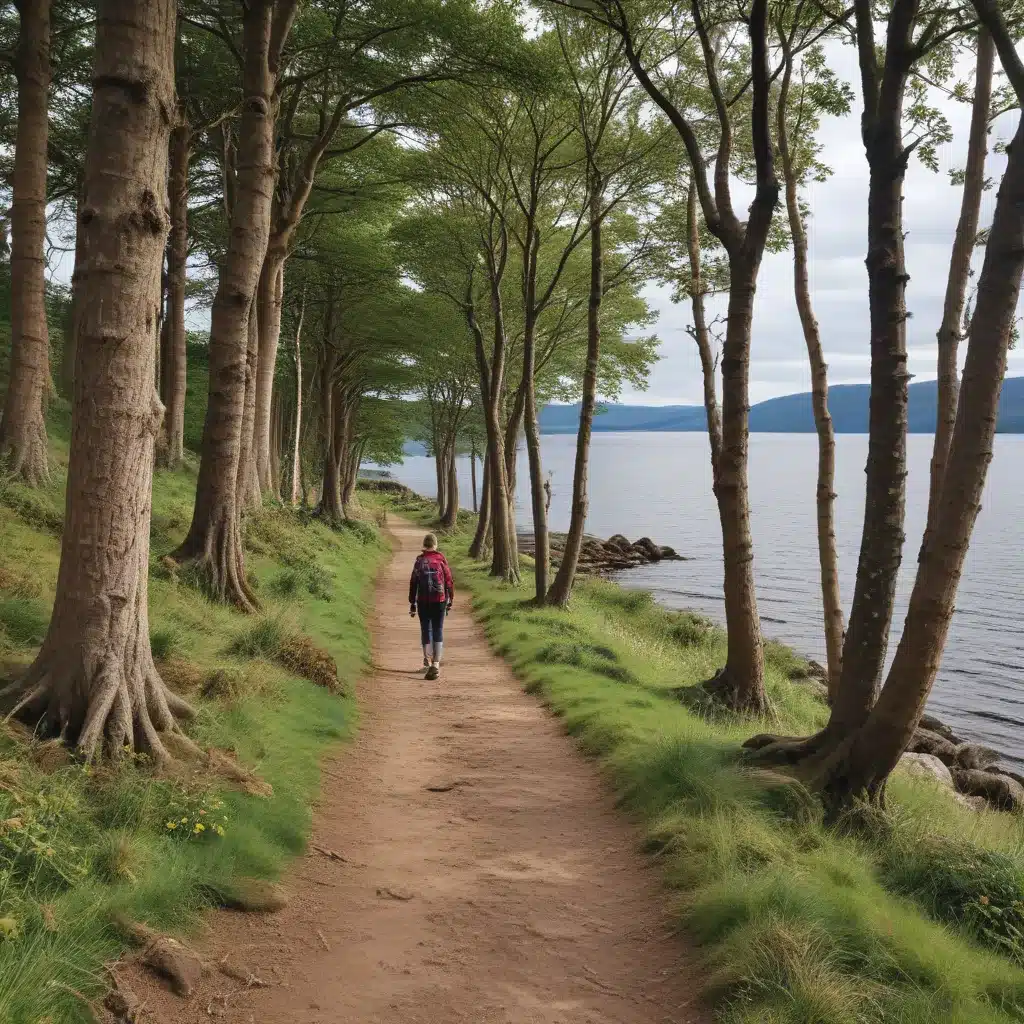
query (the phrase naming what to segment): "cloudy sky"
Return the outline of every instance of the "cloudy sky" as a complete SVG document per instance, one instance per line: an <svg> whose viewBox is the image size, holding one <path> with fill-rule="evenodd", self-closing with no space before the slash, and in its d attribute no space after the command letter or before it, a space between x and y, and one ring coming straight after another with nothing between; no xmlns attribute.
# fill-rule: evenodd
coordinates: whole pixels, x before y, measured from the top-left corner
<svg viewBox="0 0 1024 1024"><path fill-rule="evenodd" d="M867 168L859 132L859 94L850 117L826 119L822 129L823 161L835 171L829 182L811 185L808 195L812 212L809 228L812 299L820 322L831 384L866 382L869 378L869 337L866 270L864 264L866 248ZM942 106L954 130L954 141L940 150L940 174L933 173L915 161L907 177L905 206L906 258L909 275L908 306L913 315L908 324L909 368L917 380L935 378L936 334L940 321L950 249L959 212L960 192L950 184L948 171L965 163L970 106L946 101ZM805 346L793 298L791 254L783 253L766 257L759 280L755 313L750 386L752 403L775 396L810 390L810 378ZM690 321L688 304L673 305L668 290L651 287L646 297L661 316L655 329L662 340L662 359L653 372L647 393L625 392L621 401L648 404L700 404L702 400L700 369L694 343L684 330ZM854 50L835 48L835 67L851 84L858 86ZM1024 375L1024 350L1010 353L1009 375ZM981 224L988 225L995 199L994 188L985 195ZM1003 157L990 154L987 169L990 178L1002 173ZM997 124L997 134L1005 138L1014 128L1010 117Z"/></svg>

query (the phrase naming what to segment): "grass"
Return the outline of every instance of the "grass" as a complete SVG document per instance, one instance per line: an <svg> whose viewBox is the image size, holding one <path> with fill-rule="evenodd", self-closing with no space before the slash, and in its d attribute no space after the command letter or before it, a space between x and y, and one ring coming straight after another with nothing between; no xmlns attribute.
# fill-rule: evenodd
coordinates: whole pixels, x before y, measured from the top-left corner
<svg viewBox="0 0 1024 1024"><path fill-rule="evenodd" d="M448 538L444 548L495 650L509 661L527 689L539 695L586 751L601 759L625 806L642 824L647 848L662 865L681 923L705 961L708 997L721 1024L995 1024L1024 1020L1024 820L1014 815L966 810L935 785L896 773L889 786L890 813L869 830L825 828L816 800L782 776L746 771L738 754L742 739L765 728L801 735L822 722L826 712L811 684L799 681L805 663L782 645L766 645L766 684L778 717L772 722L745 720L704 707L684 705L671 691L707 679L724 658L724 635L698 616L660 609L649 596L594 579L579 583L569 613L527 605L528 588L501 585L465 555L468 539L464 531ZM426 524L433 512L425 501L390 499L395 509Z"/></svg>
<svg viewBox="0 0 1024 1024"><path fill-rule="evenodd" d="M88 768L53 746L39 743L14 726L0 726L0 1021L62 1024L93 1019L70 988L91 996L105 989L103 964L121 953L122 940L109 921L114 910L157 928L189 934L201 913L242 878L274 879L307 842L322 755L355 727L355 702L289 671L283 663L296 636L337 666L341 686L350 685L368 664L367 597L385 548L375 530L334 532L289 510L267 510L246 522L247 564L265 609L261 617L249 618L209 600L166 569L160 559L183 537L189 522L195 483L194 466L176 473L158 472L154 484L149 638L161 672L198 710L189 734L201 746L226 751L259 785L236 785L197 769L160 777L143 761ZM36 492L4 480L0 492L0 678L29 663L46 630L58 569L68 437L66 408L57 401L51 410L51 485ZM281 588L274 583L290 572L302 585Z"/></svg>

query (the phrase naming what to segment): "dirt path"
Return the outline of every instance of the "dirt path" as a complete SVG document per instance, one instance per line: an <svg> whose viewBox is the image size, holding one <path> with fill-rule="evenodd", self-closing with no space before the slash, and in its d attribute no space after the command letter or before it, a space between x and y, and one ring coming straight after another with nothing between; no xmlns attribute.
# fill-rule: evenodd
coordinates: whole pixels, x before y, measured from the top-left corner
<svg viewBox="0 0 1024 1024"><path fill-rule="evenodd" d="M406 587L422 531L398 523L394 558L381 577L373 623L375 672L361 684L362 727L356 744L329 765L315 826L314 844L345 856L341 863L314 851L297 864L285 886L294 894L287 908L272 916L217 913L207 954L246 964L271 985L250 991L220 976L209 977L194 998L184 1003L150 984L142 994L157 1021L352 1024L693 1024L707 1019L694 1006L697 985L681 942L670 934L665 897L656 874L635 851L636 835L617 809L596 771L490 650L461 593L447 625L443 675L437 683L422 680L417 630L409 618Z"/></svg>

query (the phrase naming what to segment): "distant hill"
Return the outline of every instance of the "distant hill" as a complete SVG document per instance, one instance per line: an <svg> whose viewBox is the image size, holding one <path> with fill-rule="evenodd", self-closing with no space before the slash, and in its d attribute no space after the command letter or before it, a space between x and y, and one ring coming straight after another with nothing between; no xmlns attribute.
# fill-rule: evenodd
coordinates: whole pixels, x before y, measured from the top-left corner
<svg viewBox="0 0 1024 1024"><path fill-rule="evenodd" d="M703 431L706 427L703 406L650 406L609 404L595 418L594 431ZM810 392L771 399L753 406L750 411L750 428L752 432L807 433L815 432ZM829 390L829 406L836 433L867 433L870 389L868 384L832 386ZM937 384L934 380L910 384L909 429L912 433L933 433L937 406ZM1002 392L997 430L1007 433L1024 433L1024 376L1005 379ZM579 406L549 405L540 414L541 432L549 434L574 434L577 430Z"/></svg>

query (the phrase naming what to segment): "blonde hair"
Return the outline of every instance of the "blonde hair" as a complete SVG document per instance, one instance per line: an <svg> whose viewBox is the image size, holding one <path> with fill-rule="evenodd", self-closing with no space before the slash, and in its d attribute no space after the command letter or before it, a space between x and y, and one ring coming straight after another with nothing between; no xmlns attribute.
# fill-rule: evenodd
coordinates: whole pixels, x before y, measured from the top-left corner
<svg viewBox="0 0 1024 1024"><path fill-rule="evenodd" d="M429 533L424 536L422 546L424 550L435 550L437 546L437 538L433 533Z"/></svg>

